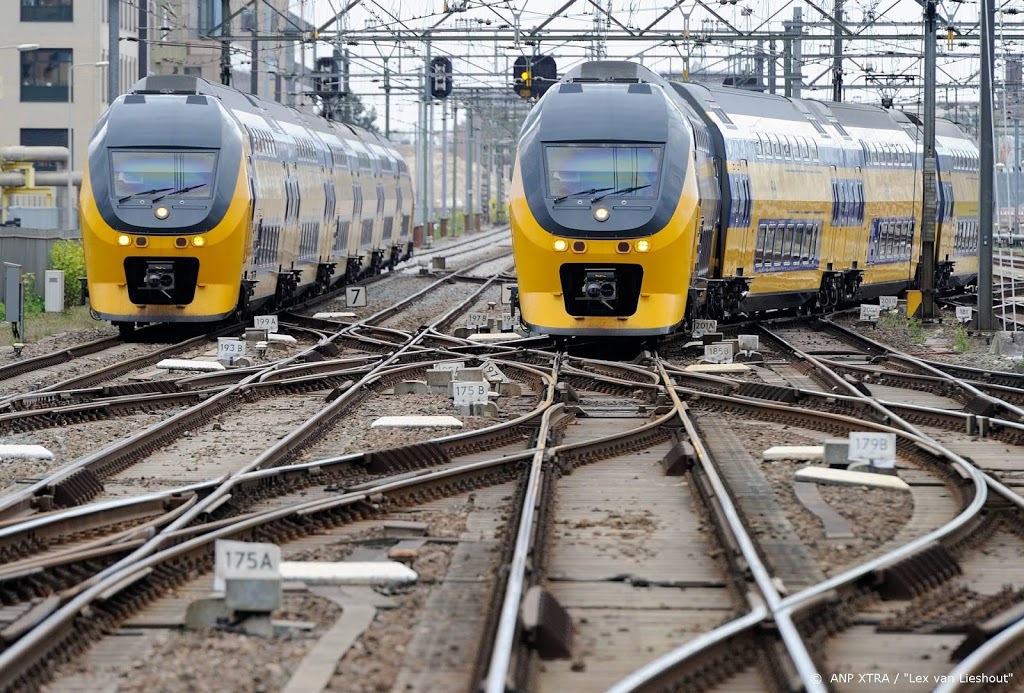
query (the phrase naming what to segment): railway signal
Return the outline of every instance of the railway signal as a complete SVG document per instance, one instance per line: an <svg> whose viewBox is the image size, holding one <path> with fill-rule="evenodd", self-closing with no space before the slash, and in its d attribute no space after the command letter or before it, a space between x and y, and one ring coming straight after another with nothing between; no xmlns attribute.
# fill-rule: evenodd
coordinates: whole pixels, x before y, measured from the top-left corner
<svg viewBox="0 0 1024 693"><path fill-rule="evenodd" d="M431 59L430 86L430 93L431 97L440 99L448 97L452 91L452 64L449 58L442 56L438 56Z"/></svg>
<svg viewBox="0 0 1024 693"><path fill-rule="evenodd" d="M545 55L532 57L520 56L515 61L513 69L514 91L522 98L538 98L544 94L550 86L557 81L557 66L553 57Z"/></svg>

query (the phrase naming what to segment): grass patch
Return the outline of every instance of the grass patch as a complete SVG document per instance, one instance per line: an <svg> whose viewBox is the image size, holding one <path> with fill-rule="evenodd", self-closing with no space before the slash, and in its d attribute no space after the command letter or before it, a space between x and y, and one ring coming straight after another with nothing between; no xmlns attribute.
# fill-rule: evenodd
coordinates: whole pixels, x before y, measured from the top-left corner
<svg viewBox="0 0 1024 693"><path fill-rule="evenodd" d="M24 342L34 342L46 337L66 332L102 328L108 323L95 320L91 317L88 306L75 306L67 309L62 313L33 312L25 315L25 329ZM10 323L0 323L0 346L11 346L14 342Z"/></svg>

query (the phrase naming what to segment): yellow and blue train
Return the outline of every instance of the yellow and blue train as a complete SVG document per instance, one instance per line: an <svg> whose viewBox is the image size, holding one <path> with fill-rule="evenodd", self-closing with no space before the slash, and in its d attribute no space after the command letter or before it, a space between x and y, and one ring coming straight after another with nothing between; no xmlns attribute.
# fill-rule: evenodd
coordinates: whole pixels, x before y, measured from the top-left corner
<svg viewBox="0 0 1024 693"><path fill-rule="evenodd" d="M406 162L389 142L366 130L314 116L191 76L147 76L113 103L94 128L79 201L89 300L94 313L128 331L143 323L215 321L262 306L283 306L302 297L323 292L395 264L411 255L412 186Z"/></svg>
<svg viewBox="0 0 1024 693"><path fill-rule="evenodd" d="M513 177L510 212L522 320L534 331L547 334L645 337L668 334L694 317L718 318L782 308L824 310L852 301L898 292L916 285L920 251L922 167L921 123L910 115L873 106L795 99L726 87L670 82L634 62L596 61L577 66L546 92L523 124ZM977 277L979 159L975 144L950 121L940 121L936 129L939 187L936 251L937 283L941 288L973 284Z"/></svg>

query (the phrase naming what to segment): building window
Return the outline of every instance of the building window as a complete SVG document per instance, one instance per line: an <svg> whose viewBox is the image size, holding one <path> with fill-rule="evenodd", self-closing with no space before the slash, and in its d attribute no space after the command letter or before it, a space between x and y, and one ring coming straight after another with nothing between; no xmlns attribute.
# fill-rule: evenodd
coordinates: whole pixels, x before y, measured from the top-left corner
<svg viewBox="0 0 1024 693"><path fill-rule="evenodd" d="M73 22L73 0L21 0L21 21L26 22Z"/></svg>
<svg viewBox="0 0 1024 693"><path fill-rule="evenodd" d="M221 4L220 0L197 0L198 20L198 28L200 37L210 35L213 29L217 28L223 20L223 16L221 12Z"/></svg>
<svg viewBox="0 0 1024 693"><path fill-rule="evenodd" d="M42 146L68 146L68 130L64 128L49 129L45 128L21 128L20 133L20 145L33 147ZM56 171L65 167L63 163L59 166L57 161L39 161L34 164L36 171Z"/></svg>
<svg viewBox="0 0 1024 693"><path fill-rule="evenodd" d="M44 102L67 102L69 98L68 91L69 67L72 62L72 49L38 49L21 53L21 101Z"/></svg>

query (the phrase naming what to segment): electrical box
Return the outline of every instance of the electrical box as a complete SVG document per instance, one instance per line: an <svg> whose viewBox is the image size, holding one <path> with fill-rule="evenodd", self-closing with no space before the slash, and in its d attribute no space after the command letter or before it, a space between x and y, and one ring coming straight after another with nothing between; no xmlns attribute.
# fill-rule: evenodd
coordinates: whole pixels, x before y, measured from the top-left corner
<svg viewBox="0 0 1024 693"><path fill-rule="evenodd" d="M60 270L45 270L45 312L63 312L65 307L65 278L64 271Z"/></svg>

